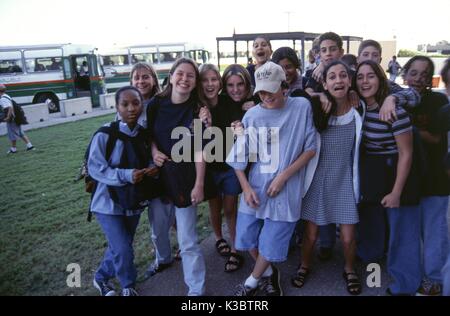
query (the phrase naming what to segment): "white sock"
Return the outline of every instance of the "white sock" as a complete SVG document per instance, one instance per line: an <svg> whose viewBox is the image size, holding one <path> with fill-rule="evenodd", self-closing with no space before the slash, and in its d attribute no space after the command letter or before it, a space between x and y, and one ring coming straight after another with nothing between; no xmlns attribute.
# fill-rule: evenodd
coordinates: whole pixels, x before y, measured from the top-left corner
<svg viewBox="0 0 450 316"><path fill-rule="evenodd" d="M15 147L10 147L10 149L12 152L16 152L17 150L17 148Z"/></svg>
<svg viewBox="0 0 450 316"><path fill-rule="evenodd" d="M259 280L259 279L254 278L251 273L251 275L246 279L246 280L244 284L246 286L253 289L257 287Z"/></svg>
<svg viewBox="0 0 450 316"><path fill-rule="evenodd" d="M26 147L29 148L33 147L32 143L30 142L26 144Z"/></svg>
<svg viewBox="0 0 450 316"><path fill-rule="evenodd" d="M264 272L262 276L264 277L268 277L272 275L273 274L273 270L271 265L269 265L267 269Z"/></svg>

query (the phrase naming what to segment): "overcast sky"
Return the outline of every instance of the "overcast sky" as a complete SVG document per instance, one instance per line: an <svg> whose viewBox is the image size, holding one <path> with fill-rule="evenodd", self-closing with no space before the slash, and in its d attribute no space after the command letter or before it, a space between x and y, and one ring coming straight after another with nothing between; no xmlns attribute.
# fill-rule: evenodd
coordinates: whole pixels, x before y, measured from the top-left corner
<svg viewBox="0 0 450 316"><path fill-rule="evenodd" d="M389 0L320 0L316 1L290 0L261 0L257 1L237 0L218 1L212 0L167 0L161 1L145 0L56 0L0 0L0 24L1 36L0 45L38 44L61 43L65 42L93 44L100 48L114 45L183 41L201 43L214 51L216 36L231 36L234 28L239 33L254 33L296 31L319 33L332 30L341 35L351 35L383 40L397 39L397 48L406 48L415 49L418 43L433 43L444 39L450 41L450 0L407 1Z"/></svg>

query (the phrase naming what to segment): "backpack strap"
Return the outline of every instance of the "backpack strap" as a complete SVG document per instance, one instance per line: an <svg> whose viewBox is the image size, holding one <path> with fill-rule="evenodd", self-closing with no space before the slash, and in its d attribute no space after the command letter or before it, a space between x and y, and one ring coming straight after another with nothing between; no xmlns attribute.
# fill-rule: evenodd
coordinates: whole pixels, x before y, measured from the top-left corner
<svg viewBox="0 0 450 316"><path fill-rule="evenodd" d="M153 99L154 101L152 105L147 107L148 128L151 137L152 135L153 137L153 130L156 119L156 117L159 111L160 107L160 98L157 96L156 95Z"/></svg>
<svg viewBox="0 0 450 316"><path fill-rule="evenodd" d="M97 130L92 138L98 133L101 132L109 135L106 146L105 159L107 161L109 160L118 138L120 138L119 133L119 121L114 121L108 126L103 126ZM95 183L91 196L91 202L88 211L87 222L91 222L92 215L91 208L92 198L95 193L97 187L97 183ZM92 139L88 146L85 153L86 166L89 155L90 149L92 143Z"/></svg>

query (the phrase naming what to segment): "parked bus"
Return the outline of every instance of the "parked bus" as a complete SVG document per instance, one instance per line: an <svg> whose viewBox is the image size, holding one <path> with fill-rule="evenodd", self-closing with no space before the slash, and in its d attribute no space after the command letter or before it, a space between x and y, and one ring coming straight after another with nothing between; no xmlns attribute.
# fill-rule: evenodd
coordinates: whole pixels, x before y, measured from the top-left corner
<svg viewBox="0 0 450 316"><path fill-rule="evenodd" d="M129 84L129 76L132 66L138 62L146 62L152 64L157 72L159 83L164 85L169 72L175 60L181 57L189 57L196 61L199 65L208 62L210 53L201 46L185 43L167 43L165 44L151 44L126 47L107 52L100 52L105 76L106 87L108 92L113 92L125 85Z"/></svg>
<svg viewBox="0 0 450 316"><path fill-rule="evenodd" d="M47 103L50 112L59 111L59 100L90 96L94 107L99 105L99 95L106 92L98 55L95 47L87 45L61 44L41 45L0 47L0 83L6 85L9 94L18 104Z"/></svg>

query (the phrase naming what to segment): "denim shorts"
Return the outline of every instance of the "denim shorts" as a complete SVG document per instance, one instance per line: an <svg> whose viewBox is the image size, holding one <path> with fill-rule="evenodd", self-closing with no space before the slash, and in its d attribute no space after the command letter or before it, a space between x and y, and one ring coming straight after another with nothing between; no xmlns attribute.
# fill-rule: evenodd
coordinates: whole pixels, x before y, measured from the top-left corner
<svg viewBox="0 0 450 316"><path fill-rule="evenodd" d="M15 141L20 138L24 137L24 134L22 130L21 125L17 125L16 123L12 122L8 122L7 125L7 129L8 137L10 141Z"/></svg>
<svg viewBox="0 0 450 316"><path fill-rule="evenodd" d="M235 173L234 169L230 169L226 171L219 171L211 170L211 174L214 182L219 193L226 195L237 196L242 192L240 184L238 179Z"/></svg>
<svg viewBox="0 0 450 316"><path fill-rule="evenodd" d="M254 249L258 249L259 253L269 262L284 262L287 258L289 247L289 243L296 225L296 222L273 221L267 218L263 219L256 218L254 215L238 212L236 232L236 249L244 251Z"/></svg>

